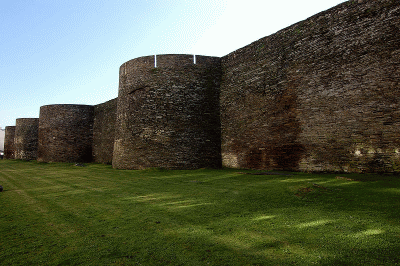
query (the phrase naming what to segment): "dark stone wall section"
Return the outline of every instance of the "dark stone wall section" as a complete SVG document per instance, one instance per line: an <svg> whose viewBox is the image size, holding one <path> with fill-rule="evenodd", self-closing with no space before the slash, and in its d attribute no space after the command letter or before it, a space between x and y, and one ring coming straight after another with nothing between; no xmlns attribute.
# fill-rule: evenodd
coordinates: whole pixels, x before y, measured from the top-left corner
<svg viewBox="0 0 400 266"><path fill-rule="evenodd" d="M93 135L93 144L92 148L93 162L108 164L112 163L114 143L115 133L116 114L117 108L117 98L111 100L101 104L94 106L94 112Z"/></svg>
<svg viewBox="0 0 400 266"><path fill-rule="evenodd" d="M38 136L38 132L39 118L20 118L16 119L16 123L14 140L15 150L15 159L28 160L37 160Z"/></svg>
<svg viewBox="0 0 400 266"><path fill-rule="evenodd" d="M400 92L399 88L400 74L400 1L384 0L365 0L363 1L349 1L315 15L304 21L297 23L270 36L261 39L222 58L223 76L221 91L222 152L224 165L234 167L268 169L291 169L295 170L392 172L400 170Z"/></svg>
<svg viewBox="0 0 400 266"><path fill-rule="evenodd" d="M94 106L84 105L61 104L59 105L48 105L40 107L39 137L38 161L47 162L92 162L93 120Z"/></svg>
<svg viewBox="0 0 400 266"><path fill-rule="evenodd" d="M193 64L193 55L157 55L157 68L152 64L154 57L146 57L134 59L122 65L120 71L120 82L117 113L116 136L114 148L113 167L125 169L139 169L155 167L178 169L192 169L206 167L221 167L220 143L219 90L221 74L220 59L213 57L208 60L204 58L200 60L198 64Z"/></svg>
<svg viewBox="0 0 400 266"><path fill-rule="evenodd" d="M5 129L4 149L4 159L15 159L15 147L14 143L15 131L15 126L6 126Z"/></svg>

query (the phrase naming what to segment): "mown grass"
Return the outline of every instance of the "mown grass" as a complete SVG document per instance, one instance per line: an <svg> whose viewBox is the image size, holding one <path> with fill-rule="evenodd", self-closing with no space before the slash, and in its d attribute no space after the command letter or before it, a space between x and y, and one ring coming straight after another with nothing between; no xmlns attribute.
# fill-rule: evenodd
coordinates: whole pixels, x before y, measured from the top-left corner
<svg viewBox="0 0 400 266"><path fill-rule="evenodd" d="M105 165L89 164L85 167L77 167L73 164L25 162L13 160L1 160L0 165L0 183L5 189L0 194L0 265L9 265L314 265L400 265L400 177L386 175L322 174L290 173L292 175L247 175L233 169L215 170L163 170L155 169L139 171L117 170Z"/></svg>

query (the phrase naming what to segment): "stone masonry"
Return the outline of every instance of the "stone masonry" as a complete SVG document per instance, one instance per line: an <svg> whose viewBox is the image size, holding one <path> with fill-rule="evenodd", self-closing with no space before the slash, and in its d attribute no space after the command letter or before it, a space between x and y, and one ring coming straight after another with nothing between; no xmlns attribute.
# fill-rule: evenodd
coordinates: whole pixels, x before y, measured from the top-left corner
<svg viewBox="0 0 400 266"><path fill-rule="evenodd" d="M233 52L222 58L223 80L221 87L222 153L224 166L243 168L300 170L390 172L400 170L399 152L400 146L400 86L400 1L348 1Z"/></svg>
<svg viewBox="0 0 400 266"><path fill-rule="evenodd" d="M112 162L114 145L115 131L116 116L117 106L117 98L111 100L101 104L94 106L93 138L92 151L93 158L93 162L109 164L113 163Z"/></svg>
<svg viewBox="0 0 400 266"><path fill-rule="evenodd" d="M38 131L39 119L37 118L20 118L16 119L16 123L14 140L15 154L15 159L28 160L37 160L38 135Z"/></svg>
<svg viewBox="0 0 400 266"><path fill-rule="evenodd" d="M15 159L15 147L14 143L15 131L15 126L6 126L5 129L4 151L4 159Z"/></svg>
<svg viewBox="0 0 400 266"><path fill-rule="evenodd" d="M163 55L139 57L124 63L119 70L119 98L95 106L65 105L42 106L39 121L39 161L93 161L103 163L112 163L114 168L139 169L154 167L181 169L192 169L204 167L222 167L311 171L387 172L400 172L400 0L350 0L263 38L220 58L188 55ZM12 128L6 127L6 158L13 158Z"/></svg>
<svg viewBox="0 0 400 266"><path fill-rule="evenodd" d="M197 56L195 65L193 55L157 55L157 67L155 68L155 59L153 55L134 59L123 64L120 69L120 83L118 101L116 132L114 150L113 167L127 169L140 169L154 167L181 169L190 169L206 167L221 168L220 143L220 127L218 101L221 74L220 59L216 57Z"/></svg>
<svg viewBox="0 0 400 266"><path fill-rule="evenodd" d="M39 136L38 161L45 162L92 162L93 118L93 106L87 105L57 104L59 105L47 105L40 108Z"/></svg>

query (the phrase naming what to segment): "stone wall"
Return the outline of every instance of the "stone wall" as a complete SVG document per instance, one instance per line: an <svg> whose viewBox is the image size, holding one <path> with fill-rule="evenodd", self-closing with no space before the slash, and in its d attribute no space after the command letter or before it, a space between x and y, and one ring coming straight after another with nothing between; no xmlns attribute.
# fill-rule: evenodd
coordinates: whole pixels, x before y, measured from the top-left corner
<svg viewBox="0 0 400 266"><path fill-rule="evenodd" d="M4 151L4 159L15 159L15 147L14 143L15 131L15 126L6 126L5 129Z"/></svg>
<svg viewBox="0 0 400 266"><path fill-rule="evenodd" d="M222 57L223 79L221 90L222 155L224 166L265 169L363 171L399 171L400 109L399 103L400 97L400 1L384 0L349 1L302 21Z"/></svg>
<svg viewBox="0 0 400 266"><path fill-rule="evenodd" d="M111 164L112 163L114 143L115 133L115 128L117 105L117 97L104 103L94 106L94 112L93 135L93 142L92 149L93 161L99 163Z"/></svg>
<svg viewBox="0 0 400 266"><path fill-rule="evenodd" d="M93 106L84 105L60 104L58 105L47 105L40 108L39 136L38 161L47 162L92 162L93 120Z"/></svg>
<svg viewBox="0 0 400 266"><path fill-rule="evenodd" d="M93 161L113 164L114 168L135 169L155 167L188 169L225 166L237 168L272 169L313 171L400 172L400 0L352 0L341 4L248 45L221 58L196 55L195 65L193 55L164 55L140 57L124 63L120 68L119 98L96 106L68 105L41 106L39 128L39 161ZM13 158L12 126L6 136L6 158Z"/></svg>
<svg viewBox="0 0 400 266"><path fill-rule="evenodd" d="M113 167L127 169L140 169L154 167L188 169L207 167L221 167L220 144L219 89L221 74L220 59L216 57L197 56L195 65L193 55L157 55L157 68L154 67L155 56L140 57L124 63L120 68L120 80L117 113L116 134L114 149Z"/></svg>
<svg viewBox="0 0 400 266"><path fill-rule="evenodd" d="M14 140L15 150L15 159L28 160L37 160L38 138L38 132L39 118L20 118L16 119L16 123Z"/></svg>

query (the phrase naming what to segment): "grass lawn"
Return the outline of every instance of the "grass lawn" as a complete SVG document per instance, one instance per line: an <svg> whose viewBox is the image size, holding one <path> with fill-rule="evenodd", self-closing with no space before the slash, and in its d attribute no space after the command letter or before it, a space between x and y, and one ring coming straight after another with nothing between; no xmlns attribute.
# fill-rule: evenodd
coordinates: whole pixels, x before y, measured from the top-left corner
<svg viewBox="0 0 400 266"><path fill-rule="evenodd" d="M256 173L257 171L228 169L220 170L117 170L108 165L89 164L85 167L78 167L73 164L25 162L14 160L0 160L0 183L5 189L0 194L0 265L277 265L400 265L400 177L388 175L358 174L321 174L291 173L287 175L261 175L243 174L238 172Z"/></svg>

